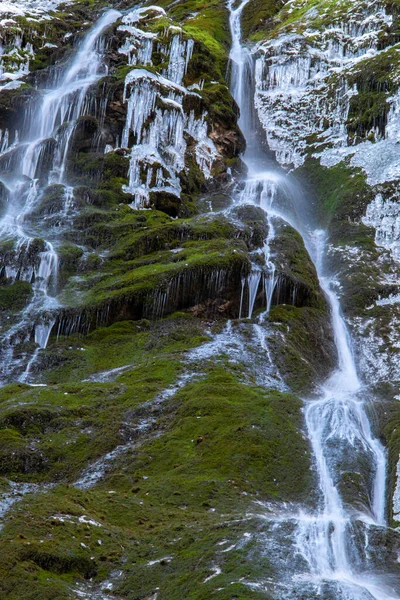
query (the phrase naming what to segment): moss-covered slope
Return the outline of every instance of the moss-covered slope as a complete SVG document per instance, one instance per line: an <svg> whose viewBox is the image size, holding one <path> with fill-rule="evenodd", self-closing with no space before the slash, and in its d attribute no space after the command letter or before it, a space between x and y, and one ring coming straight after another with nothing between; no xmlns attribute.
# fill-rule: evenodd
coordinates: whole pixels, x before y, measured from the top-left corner
<svg viewBox="0 0 400 600"><path fill-rule="evenodd" d="M178 316L155 325L123 323L90 335L85 342L69 339L61 347L50 346L47 355L59 358L46 373L48 387L10 386L3 388L0 399L3 489L4 499L11 490L8 480L42 485L35 493L19 499L7 517L1 536L2 593L11 598L74 598L80 588L88 594L111 580L116 597L145 597L159 590L160 598L180 598L183 593L195 598L204 598L211 594L230 599L233 589L238 597L255 598L261 597L240 583L242 576L255 581L271 568L267 559L252 564L252 540L258 529L256 501L281 500L297 502L310 496L309 448L302 435L301 402L293 396L257 387L245 365L223 362L219 367L214 360L190 363L196 379L183 383L174 395L164 394L190 368L184 354L205 340L197 320ZM127 365L128 369L112 383L77 382L89 373ZM249 521L247 512L256 513Z"/></svg>

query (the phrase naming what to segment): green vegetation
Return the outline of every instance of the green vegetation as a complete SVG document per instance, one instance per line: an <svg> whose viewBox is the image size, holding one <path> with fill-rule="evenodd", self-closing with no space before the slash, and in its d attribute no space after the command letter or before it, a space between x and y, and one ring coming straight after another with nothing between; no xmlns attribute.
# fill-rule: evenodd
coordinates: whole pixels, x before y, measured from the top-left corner
<svg viewBox="0 0 400 600"><path fill-rule="evenodd" d="M397 466L400 454L400 415L396 398L393 402L384 403L380 408L379 413L379 423L381 432L385 445L388 449L388 497L392 499L397 483ZM392 527L398 527L399 523L394 521L393 508L392 502L390 502L388 508Z"/></svg>
<svg viewBox="0 0 400 600"><path fill-rule="evenodd" d="M224 600L232 597L257 599L261 597L238 581L243 577L253 582L272 569L267 558L255 562L251 560L258 520L245 518L248 512L258 512L252 500L300 500L310 495L309 449L301 433L301 402L294 397L245 383L241 366L220 367L203 362L195 380L159 405L151 403L164 388L173 385L182 369L186 350L204 340L198 320L180 315L157 323L121 323L93 333L83 340L69 339L46 350L50 368L44 374L53 385L41 389L17 384L0 390L0 421L2 445L2 474L23 481L59 481L55 488L20 501L7 518L0 542L0 572L7 572L0 582L0 592L15 600L23 594L30 599L70 598L75 585L84 585L89 576L102 583L117 567L123 574L115 583L115 592L127 598L150 594L159 586L161 596L172 600L182 595L202 599L211 593ZM77 479L87 464L123 443L127 446L109 464L103 479L91 489L81 491L67 484ZM114 383L74 383L86 373L127 363L132 367ZM206 582L217 560L222 573ZM148 430L139 424L154 421ZM229 544L234 546L228 553L222 552Z"/></svg>
<svg viewBox="0 0 400 600"><path fill-rule="evenodd" d="M374 199L374 191L366 182L366 176L361 170L352 168L343 162L330 169L321 166L316 159L308 159L303 166L297 171L299 176L306 186L311 197L314 196L315 207L320 220L329 231L329 239L337 249L329 255L329 268L339 275L342 283L342 308L350 314L360 315L377 299L383 290L381 280L382 268L389 268L383 264L378 266L379 251L375 244L375 231L362 223L362 218L365 214L367 206ZM363 268L359 269L361 260Z"/></svg>
<svg viewBox="0 0 400 600"><path fill-rule="evenodd" d="M93 312L106 306L112 320L122 308L121 318L140 318L144 316L152 316L158 293L169 291L165 312L191 307L196 302L236 296L240 285L240 278L249 272L250 264L246 243L237 238L237 228L225 218L219 217L212 219L198 217L184 220L173 220L163 213L155 211L134 211L125 205L110 213L93 208L81 212L75 223L76 230L81 231L78 239L73 232L70 238L87 245L93 242L96 252L107 247L108 257L95 261L96 253L85 257L71 246L64 246L60 254L61 272L65 277L74 272L80 276L70 278L62 294L63 304L72 309L77 306ZM216 272L226 273L226 278L221 289L214 289L210 281ZM106 222L108 213L112 217Z"/></svg>
<svg viewBox="0 0 400 600"><path fill-rule="evenodd" d="M272 244L272 250L276 257L276 267L281 273L281 280L280 284L283 289L286 283L287 289L280 290L278 285L278 302L290 304L293 303L298 306L311 306L322 309L326 309L326 302L321 290L315 267L310 258L300 234L287 224L280 224L277 228L277 235Z"/></svg>
<svg viewBox="0 0 400 600"><path fill-rule="evenodd" d="M134 368L137 377L141 372L143 377L151 377L155 358L160 368L165 367L165 372L159 384L162 388L174 382L178 374L175 363L182 354L208 339L204 332L202 322L185 313L176 313L168 318L153 322L147 320L118 322L109 327L97 329L85 337L79 336L71 336L64 339L52 340L44 353L44 361L48 367L41 375L43 381L49 384L61 384L67 381L75 382L83 380L92 374L126 366ZM157 390L149 389L150 394L155 394Z"/></svg>
<svg viewBox="0 0 400 600"><path fill-rule="evenodd" d="M31 286L28 282L18 281L10 285L0 285L0 311L9 311L14 312L22 310L28 302L32 292Z"/></svg>
<svg viewBox="0 0 400 600"><path fill-rule="evenodd" d="M321 222L325 224L329 223L336 241L340 242L340 237L347 242L353 239L354 232L359 226L363 231L367 230L360 223L361 216L365 214L366 208L373 198L373 191L366 182L366 176L360 169L352 168L343 162L331 168L321 166L319 160L314 158L309 158L301 168L296 172L308 191L316 200L316 208ZM350 233L346 231L344 221L348 221Z"/></svg>
<svg viewBox="0 0 400 600"><path fill-rule="evenodd" d="M349 75L349 86L356 86L358 93L350 98L350 107L347 125L350 142L357 143L366 139L372 131L378 132L384 138L390 105L388 99L398 88L397 76L399 64L399 54L397 48L392 48L376 57L363 61L361 67Z"/></svg>
<svg viewBox="0 0 400 600"><path fill-rule="evenodd" d="M311 390L313 385L327 377L335 366L336 355L333 336L327 316L326 310L307 307L297 307L284 304L272 307L269 317L270 322L274 324L281 333L281 337L272 337L269 341L272 348L275 363L284 379L296 393L303 394L307 393Z"/></svg>
<svg viewBox="0 0 400 600"><path fill-rule="evenodd" d="M257 37L261 35L265 36L266 32L273 24L273 17L278 14L284 4L284 0L252 0L245 5L242 14L242 33L244 38L257 39Z"/></svg>
<svg viewBox="0 0 400 600"><path fill-rule="evenodd" d="M197 51L203 53L211 59L210 68L216 67L219 72L218 80L223 80L227 64L230 45L230 35L228 17L229 14L227 8L217 0L206 3L202 0L190 0L177 2L168 10L168 16L178 25L182 26L184 32L199 44ZM167 1L163 0L160 4L161 6L168 5Z"/></svg>

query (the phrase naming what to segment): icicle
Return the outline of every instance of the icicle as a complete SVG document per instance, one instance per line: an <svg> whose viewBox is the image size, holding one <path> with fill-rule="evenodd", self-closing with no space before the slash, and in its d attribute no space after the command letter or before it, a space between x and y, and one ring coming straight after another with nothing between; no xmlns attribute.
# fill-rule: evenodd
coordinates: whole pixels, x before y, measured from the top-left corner
<svg viewBox="0 0 400 600"><path fill-rule="evenodd" d="M181 34L178 34L173 37L169 52L169 62L168 66L164 72L165 77L177 84L181 84L188 67L188 64L192 55L194 44L192 38L187 41L182 40Z"/></svg>
<svg viewBox="0 0 400 600"><path fill-rule="evenodd" d="M244 291L246 280L246 278L242 278L241 283L241 293L240 302L239 315L239 319L241 319L243 304L244 295Z"/></svg>
<svg viewBox="0 0 400 600"><path fill-rule="evenodd" d="M251 319L253 312L259 286L261 278L261 271L256 271L251 274L248 278L249 302L248 318Z"/></svg>
<svg viewBox="0 0 400 600"><path fill-rule="evenodd" d="M272 267L271 272L265 278L265 283L266 305L266 312L268 315L271 309L273 296L275 289L277 281L275 275L275 269L276 268Z"/></svg>

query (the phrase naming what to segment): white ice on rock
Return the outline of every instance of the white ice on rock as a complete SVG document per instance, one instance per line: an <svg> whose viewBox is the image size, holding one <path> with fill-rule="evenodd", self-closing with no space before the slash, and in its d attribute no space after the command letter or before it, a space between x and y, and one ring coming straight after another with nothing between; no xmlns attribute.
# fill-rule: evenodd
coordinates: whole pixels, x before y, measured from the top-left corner
<svg viewBox="0 0 400 600"><path fill-rule="evenodd" d="M122 24L118 27L118 31L125 32L129 34L123 46L119 49L119 53L128 56L128 65L152 65L151 59L153 48L153 40L157 37L156 33L143 31L133 25L139 21L150 13L154 12L160 16L165 16L165 11L159 7L147 7L131 11L122 18Z"/></svg>
<svg viewBox="0 0 400 600"><path fill-rule="evenodd" d="M2 31L0 46L0 91L4 89L14 89L22 85L22 79L29 74L30 64L35 57L33 45L30 41L26 41L26 33L18 21L18 17L23 17L32 24L29 33L31 39L38 36L34 24L39 21L52 19L52 14L61 3L68 5L72 0L63 1L59 0L9 0L0 2L0 24ZM57 46L46 41L44 33L41 47L53 48Z"/></svg>
<svg viewBox="0 0 400 600"><path fill-rule="evenodd" d="M393 20L381 2L358 0L349 3L338 0L336 14L327 18L323 11L324 2L305 14L293 24L282 28L277 37L267 42L260 42L253 51L256 60L255 71L255 105L267 137L268 144L282 165L298 167L302 164L311 142L314 146L314 156L320 159L323 166L332 167L345 159L352 166L365 172L368 184L376 188L375 198L367 208L362 220L365 226L374 228L376 245L383 249L379 259L379 267L390 264L391 281L387 281L386 269L381 269L381 287L398 284L397 264L400 259L400 205L398 201L400 172L400 90L387 97L389 108L384 133L377 129L369 131L372 139L359 142L350 139L347 125L351 100L359 91L349 83L352 75L366 67L362 62L375 57L379 60L387 52L396 66L396 48L379 49L378 39L383 39ZM368 381L399 382L400 312L396 293L387 298L378 299L374 306L379 306L381 315L386 307L387 315L385 322L387 333L383 334L370 319L352 319L351 324L356 340L360 368ZM363 254L355 255L350 247L342 248L344 260L351 266L357 264L362 268ZM305 4L304 0L293 0L285 5L286 11L301 9ZM400 82L400 73L394 70L391 76L394 82ZM317 24L325 19L327 25L323 28Z"/></svg>
<svg viewBox="0 0 400 600"><path fill-rule="evenodd" d="M9 15L24 16L28 14L38 16L47 15L50 11L54 11L61 3L66 4L70 4L72 0L9 0L0 2L0 15L4 14Z"/></svg>
<svg viewBox="0 0 400 600"><path fill-rule="evenodd" d="M277 160L284 165L297 167L303 163L308 144L307 139L310 135L318 136L321 147L327 144L330 148L323 153L323 164L339 162L346 155L356 152L355 147L348 148L346 122L348 116L351 96L358 93L356 89L350 88L346 77L360 62L377 54L380 34L391 24L392 19L378 1L353 0L350 7L339 2L336 18L331 16L329 26L318 28L313 26L313 21L325 17L315 9L306 13L300 22L302 31L287 26L276 39L259 43L253 51L257 57L255 69L255 104L270 147L276 154ZM356 147L363 157L353 159L356 165L374 167L373 162L382 150L377 148L373 158L369 157L374 145L369 142ZM303 3L298 0L291 2L293 9L301 7Z"/></svg>
<svg viewBox="0 0 400 600"><path fill-rule="evenodd" d="M393 519L398 522L400 523L400 456L399 459L396 470L396 485L393 497Z"/></svg>
<svg viewBox="0 0 400 600"><path fill-rule="evenodd" d="M172 38L167 46L158 43L157 48L166 58L168 65L161 74L156 74L144 67L151 65L151 58L156 36L150 32L145 32L135 26L151 12L161 15L165 14L157 6L132 11L125 16L120 29L131 34L119 51L128 57L128 64L142 66L129 72L125 81L124 101L127 105L127 116L121 146L130 150L129 184L123 190L132 195L134 199L132 205L135 209L149 206L151 192L165 192L179 197L181 190L179 174L186 169L185 158L188 135L194 140L196 161L206 179L210 178L212 165L217 155L216 147L208 135L207 114L195 116L194 111L185 112L183 106L185 96L198 96L183 86L183 79L193 52L194 42L190 39L184 39L181 32L173 33Z"/></svg>
<svg viewBox="0 0 400 600"><path fill-rule="evenodd" d="M378 138L376 142L369 141L365 141L355 146L348 146L344 144L340 147L336 147L324 150L321 155L321 164L328 167L332 167L349 156L351 166L362 168L367 175L367 182L372 186L400 179L400 155L399 151L400 137L400 90L392 98L388 98L388 102L390 106L384 139Z"/></svg>
<svg viewBox="0 0 400 600"><path fill-rule="evenodd" d="M400 205L396 200L396 196L392 199L384 198L380 192L367 208L366 214L363 219L364 224L374 228L376 232L375 239L376 244L389 250L396 261L400 260Z"/></svg>

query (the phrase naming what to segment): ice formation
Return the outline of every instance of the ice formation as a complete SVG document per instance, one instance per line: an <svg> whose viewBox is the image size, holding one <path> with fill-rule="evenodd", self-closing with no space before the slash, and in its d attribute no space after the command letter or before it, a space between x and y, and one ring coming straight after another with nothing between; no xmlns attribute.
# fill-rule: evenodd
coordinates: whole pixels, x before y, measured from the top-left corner
<svg viewBox="0 0 400 600"><path fill-rule="evenodd" d="M29 15L38 16L44 16L44 18L49 18L48 13L55 10L61 3L65 4L69 4L72 0L8 0L0 2L0 15L4 14L8 16L10 15L21 16Z"/></svg>
<svg viewBox="0 0 400 600"><path fill-rule="evenodd" d="M32 25L30 36L32 40L37 38L38 46L43 47L56 47L55 45L47 42L45 38L39 38L34 26L38 21L51 20L51 13L61 4L61 0L9 0L0 2L0 25L2 30L0 36L0 90L7 88L12 89L21 85L20 80L29 73L30 65L35 56L35 51L31 41L24 41L25 35L22 27L18 21L18 17L25 17ZM69 0L63 4L68 4Z"/></svg>
<svg viewBox="0 0 400 600"><path fill-rule="evenodd" d="M371 204L367 208L366 214L363 220L364 224L374 228L376 232L375 240L376 244L389 250L395 260L400 260L400 206L395 198L386 200L380 192Z"/></svg>
<svg viewBox="0 0 400 600"><path fill-rule="evenodd" d="M360 0L352 3L351 9L347 6L337 6L337 16L330 17L328 26L313 26L314 21L327 17L316 9L305 14L301 22L302 28L285 27L276 39L258 44L254 50L257 57L255 71L255 104L266 133L269 146L276 154L277 160L284 165L297 167L302 165L311 136L317 143L317 156L323 149L323 164L339 162L344 156L363 150L363 158L359 158L362 167L368 162L368 153L373 145L370 141L357 147L349 147L346 123L350 106L350 98L358 93L354 86L348 84L349 75L361 62L378 54L379 36L392 22L392 16L387 14L379 2L366 3ZM295 1L291 3L293 10L302 6L301 2ZM341 8L347 11L341 14Z"/></svg>
<svg viewBox="0 0 400 600"><path fill-rule="evenodd" d="M185 161L186 150L190 141L194 140L196 161L206 179L210 178L212 165L217 155L216 147L208 135L207 114L195 116L194 111L185 112L183 105L186 96L199 96L183 86L183 79L193 52L194 42L190 39L186 40L180 32L174 33L167 45L158 43L157 48L166 58L168 66L164 68L162 74L155 74L144 67L151 65L151 59L155 38L154 34L144 32L131 24L137 23L156 7L135 10L125 16L120 29L131 34L119 52L127 55L129 65L141 65L129 72L125 81L124 100L127 104L127 117L122 139L122 147L130 150L129 184L123 189L134 197L132 207L139 208L148 206L150 202L150 193L163 192L179 197L181 190L179 175L186 168ZM161 9L157 9L158 14L163 14Z"/></svg>

